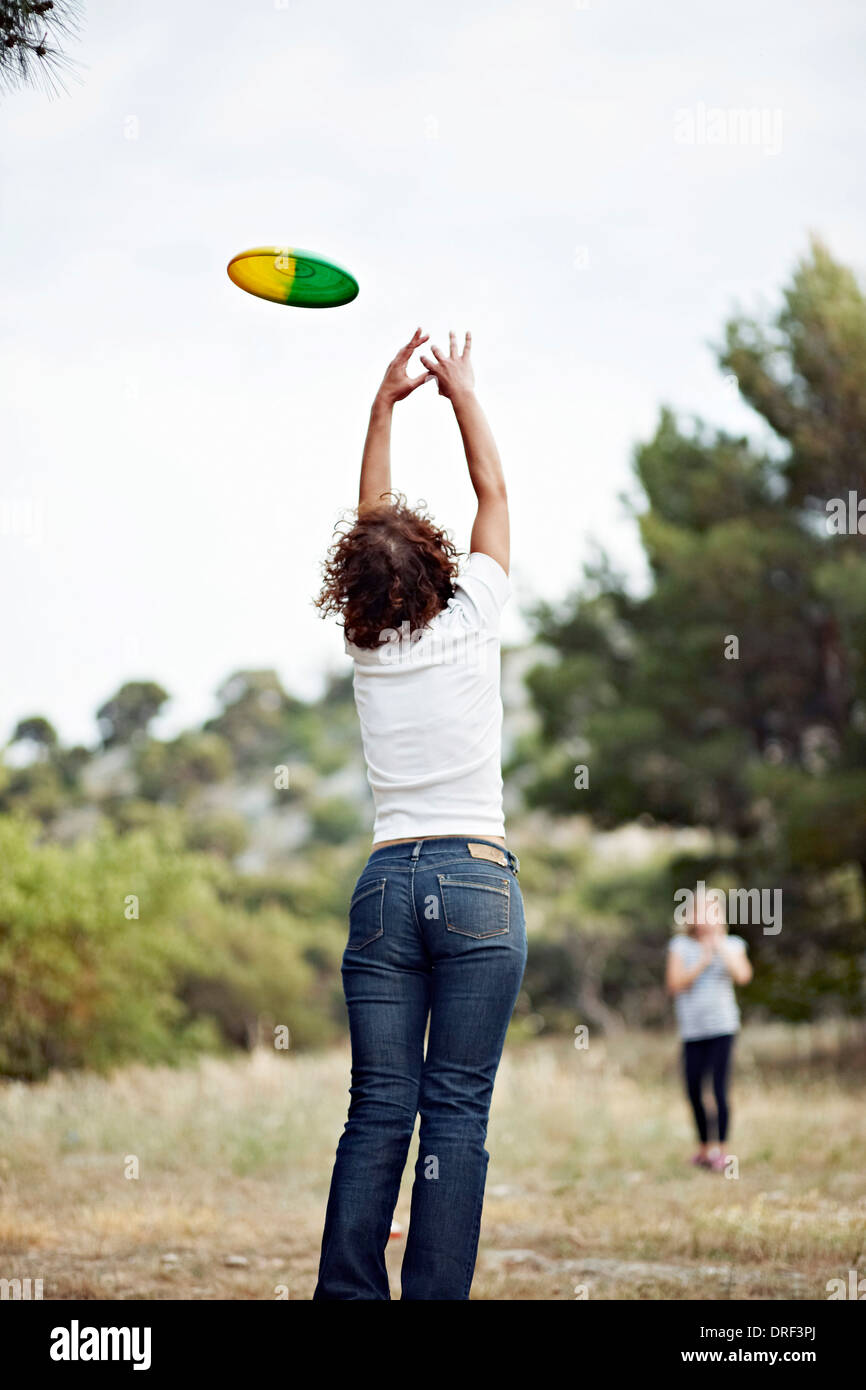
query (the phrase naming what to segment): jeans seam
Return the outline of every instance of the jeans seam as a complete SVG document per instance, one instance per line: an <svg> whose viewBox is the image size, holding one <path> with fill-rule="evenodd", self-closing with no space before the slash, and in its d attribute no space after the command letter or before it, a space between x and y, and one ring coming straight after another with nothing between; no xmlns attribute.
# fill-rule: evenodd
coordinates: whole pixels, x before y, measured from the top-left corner
<svg viewBox="0 0 866 1390"><path fill-rule="evenodd" d="M475 1272L480 1236L480 1228L483 1209L484 1193L486 1182L486 1165L485 1165L482 1184L479 1194L473 1224L473 1234L471 1248L467 1261L467 1266L463 1289L464 1298L468 1299Z"/></svg>
<svg viewBox="0 0 866 1390"><path fill-rule="evenodd" d="M417 910L415 898L415 876L418 860L413 860L410 875L410 899L412 906L413 919L416 927L416 932L423 941L423 933L417 915Z"/></svg>

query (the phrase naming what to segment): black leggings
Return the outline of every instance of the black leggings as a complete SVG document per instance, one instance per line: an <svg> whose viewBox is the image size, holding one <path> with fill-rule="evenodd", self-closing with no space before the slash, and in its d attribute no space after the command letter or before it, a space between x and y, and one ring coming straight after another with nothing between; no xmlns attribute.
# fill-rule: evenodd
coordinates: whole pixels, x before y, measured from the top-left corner
<svg viewBox="0 0 866 1390"><path fill-rule="evenodd" d="M711 1072L716 1106L717 1136L720 1143L724 1142L727 1136L729 1117L726 1091L731 1053L735 1034L727 1034L697 1040L685 1041L683 1051L684 1068L687 1092L693 1111L700 1139L704 1144L709 1140L708 1122L702 1099L702 1088L705 1077Z"/></svg>

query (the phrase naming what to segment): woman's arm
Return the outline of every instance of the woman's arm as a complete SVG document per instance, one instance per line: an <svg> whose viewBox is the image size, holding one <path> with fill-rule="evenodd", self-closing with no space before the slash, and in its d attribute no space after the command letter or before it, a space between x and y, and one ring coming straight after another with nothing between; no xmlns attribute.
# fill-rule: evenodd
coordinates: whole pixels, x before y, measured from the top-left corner
<svg viewBox="0 0 866 1390"><path fill-rule="evenodd" d="M447 396L451 401L460 430L471 480L478 502L477 512L471 535L470 548L472 552L480 551L492 557L508 574L510 558L510 534L507 495L502 465L492 432L474 391L474 375L471 358L471 334L466 332L463 354L458 354L456 336L452 331L449 335L449 356L444 356L435 345L431 347L435 362L422 355L421 361L437 381L440 394Z"/></svg>
<svg viewBox="0 0 866 1390"><path fill-rule="evenodd" d="M388 367L373 403L362 458L358 511L377 505L391 489L390 446L392 410L395 403L403 399L432 376L427 371L412 379L407 375L406 368L413 352L429 338L418 328L410 342L400 349Z"/></svg>

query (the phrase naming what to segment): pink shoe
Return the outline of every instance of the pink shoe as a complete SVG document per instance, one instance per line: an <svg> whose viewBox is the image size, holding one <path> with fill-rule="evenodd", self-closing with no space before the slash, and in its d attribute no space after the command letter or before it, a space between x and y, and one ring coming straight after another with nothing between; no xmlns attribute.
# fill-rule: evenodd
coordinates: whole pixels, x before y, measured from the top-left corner
<svg viewBox="0 0 866 1390"><path fill-rule="evenodd" d="M712 1167L711 1160L698 1151L689 1162L694 1166L708 1168Z"/></svg>
<svg viewBox="0 0 866 1390"><path fill-rule="evenodd" d="M721 1153L716 1153L709 1161L709 1166L713 1171L720 1172L724 1171L729 1160L727 1156Z"/></svg>

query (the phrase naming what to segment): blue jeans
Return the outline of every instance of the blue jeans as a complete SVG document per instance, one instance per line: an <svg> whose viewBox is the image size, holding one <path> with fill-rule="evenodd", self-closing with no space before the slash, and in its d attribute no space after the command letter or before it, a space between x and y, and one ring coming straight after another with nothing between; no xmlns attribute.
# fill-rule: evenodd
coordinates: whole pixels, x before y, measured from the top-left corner
<svg viewBox="0 0 866 1390"><path fill-rule="evenodd" d="M314 1300L390 1299L384 1254L416 1118L420 1111L420 1139L402 1273L403 1300L468 1299L475 1266L488 1158L485 1143L493 1083L526 963L525 923L516 856L478 837L447 837L383 847L372 852L352 895L342 973L351 1033L352 1069L348 1118L336 1151ZM470 853L468 845L498 851L506 865Z"/></svg>

